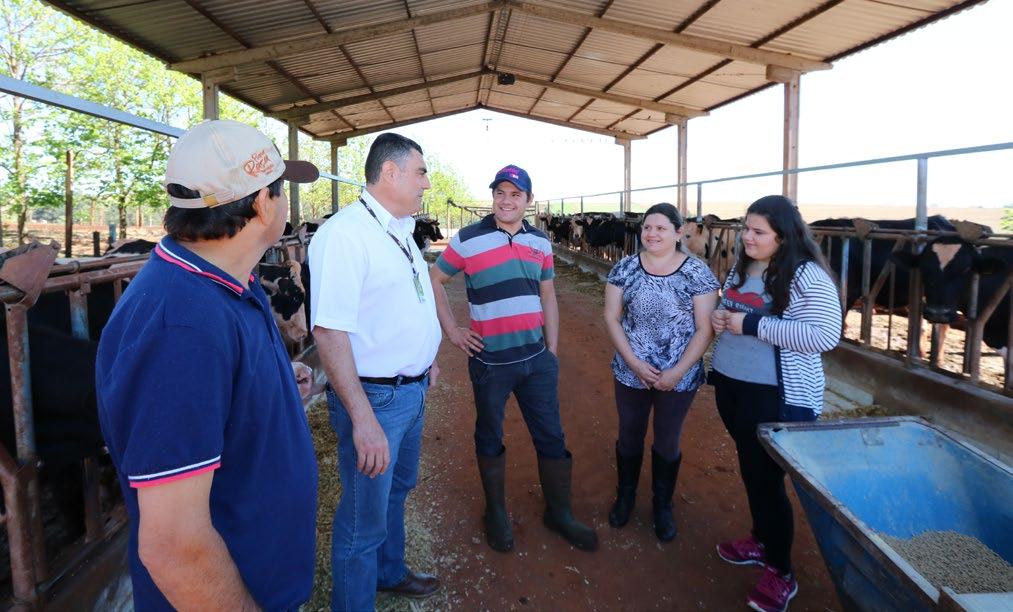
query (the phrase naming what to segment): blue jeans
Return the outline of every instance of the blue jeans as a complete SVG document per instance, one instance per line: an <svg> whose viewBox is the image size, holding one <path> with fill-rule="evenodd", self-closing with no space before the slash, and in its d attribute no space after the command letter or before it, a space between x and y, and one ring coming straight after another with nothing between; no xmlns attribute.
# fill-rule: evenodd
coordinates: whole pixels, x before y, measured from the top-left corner
<svg viewBox="0 0 1013 612"><path fill-rule="evenodd" d="M362 383L363 389L388 440L391 462L386 472L371 479L358 471L350 418L338 396L329 387L327 394L330 420L338 438L339 472L343 490L334 518L331 555L333 586L331 604L332 611L373 611L378 586L387 587L400 583L408 574L404 558L404 506L407 495L416 486L423 428L424 404L429 382L428 377L421 381L397 386Z"/></svg>
<svg viewBox="0 0 1013 612"><path fill-rule="evenodd" d="M515 396L539 457L559 459L567 456L561 422L557 389L558 383L559 363L557 357L547 350L523 362L501 365L487 365L472 357L469 361L469 373L472 383L476 407L476 427L474 436L477 455L489 457L499 456L503 448L503 422L506 402L512 392Z"/></svg>

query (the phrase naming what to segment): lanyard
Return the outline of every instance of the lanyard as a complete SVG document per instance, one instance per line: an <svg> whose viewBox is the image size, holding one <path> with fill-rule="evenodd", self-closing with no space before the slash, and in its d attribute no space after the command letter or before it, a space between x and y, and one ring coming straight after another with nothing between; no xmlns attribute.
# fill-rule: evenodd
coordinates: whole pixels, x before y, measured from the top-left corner
<svg viewBox="0 0 1013 612"><path fill-rule="evenodd" d="M362 197L360 196L359 200L374 219L395 243L408 260L412 270L413 280L418 298L420 302L424 302L424 292L419 275L414 263L414 259L409 249L405 247L402 243L389 229L384 226L375 213Z"/></svg>

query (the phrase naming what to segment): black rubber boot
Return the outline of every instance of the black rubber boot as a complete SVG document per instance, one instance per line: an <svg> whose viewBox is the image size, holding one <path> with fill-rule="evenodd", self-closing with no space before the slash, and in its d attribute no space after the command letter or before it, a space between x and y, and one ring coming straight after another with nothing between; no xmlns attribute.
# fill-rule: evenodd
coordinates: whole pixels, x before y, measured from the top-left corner
<svg viewBox="0 0 1013 612"><path fill-rule="evenodd" d="M656 451L652 449L652 481L654 525L657 538L664 543L670 541L677 535L677 528L672 512L672 501L682 457L681 453L675 461L669 462L662 458Z"/></svg>
<svg viewBox="0 0 1013 612"><path fill-rule="evenodd" d="M567 450L565 459L553 459L538 457L539 476L546 502L546 509L543 515L543 522L550 529L559 533L573 546L583 551L595 551L598 547L598 539L594 530L577 521L571 511L571 483L572 455Z"/></svg>
<svg viewBox="0 0 1013 612"><path fill-rule="evenodd" d="M636 491L638 484L643 458L643 452L633 455L622 455L619 450L617 442L616 449L616 458L618 481L617 496L608 516L609 523L612 527L621 528L627 524L635 504Z"/></svg>
<svg viewBox="0 0 1013 612"><path fill-rule="evenodd" d="M505 447L497 457L485 457L477 454L478 465L486 500L486 508L484 518L484 523L487 541L490 547L499 552L508 552L513 549L514 544L510 522L505 506Z"/></svg>

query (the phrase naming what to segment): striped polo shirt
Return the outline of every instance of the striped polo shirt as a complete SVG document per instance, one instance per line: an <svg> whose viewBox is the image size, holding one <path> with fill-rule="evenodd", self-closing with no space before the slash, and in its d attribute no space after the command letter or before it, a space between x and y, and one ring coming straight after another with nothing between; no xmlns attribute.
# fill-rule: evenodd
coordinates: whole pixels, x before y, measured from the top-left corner
<svg viewBox="0 0 1013 612"><path fill-rule="evenodd" d="M464 270L472 329L483 337L484 349L475 357L486 364L499 365L527 360L544 351L543 325L544 319L540 296L540 282L555 278L551 244L546 235L523 220L521 230L512 235L496 226L494 215L488 215L478 222L462 229L454 236L435 264L450 277Z"/></svg>

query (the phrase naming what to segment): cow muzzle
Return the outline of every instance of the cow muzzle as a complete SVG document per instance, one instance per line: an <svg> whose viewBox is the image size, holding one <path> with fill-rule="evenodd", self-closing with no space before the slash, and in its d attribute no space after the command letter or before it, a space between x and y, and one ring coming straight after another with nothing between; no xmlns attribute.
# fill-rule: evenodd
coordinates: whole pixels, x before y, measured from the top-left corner
<svg viewBox="0 0 1013 612"><path fill-rule="evenodd" d="M957 314L956 310L952 308L935 306L926 304L924 310L924 318L931 323L951 323L955 322L957 318Z"/></svg>

